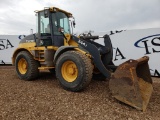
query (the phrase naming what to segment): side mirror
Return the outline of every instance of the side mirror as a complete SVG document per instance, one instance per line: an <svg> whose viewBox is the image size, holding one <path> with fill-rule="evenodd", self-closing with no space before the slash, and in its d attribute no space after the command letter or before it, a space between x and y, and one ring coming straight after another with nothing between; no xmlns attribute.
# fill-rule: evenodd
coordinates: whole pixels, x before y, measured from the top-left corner
<svg viewBox="0 0 160 120"><path fill-rule="evenodd" d="M73 21L73 25L74 29L76 24L75 21Z"/></svg>
<svg viewBox="0 0 160 120"><path fill-rule="evenodd" d="M76 23L75 22L75 18L73 16L73 27L75 28Z"/></svg>

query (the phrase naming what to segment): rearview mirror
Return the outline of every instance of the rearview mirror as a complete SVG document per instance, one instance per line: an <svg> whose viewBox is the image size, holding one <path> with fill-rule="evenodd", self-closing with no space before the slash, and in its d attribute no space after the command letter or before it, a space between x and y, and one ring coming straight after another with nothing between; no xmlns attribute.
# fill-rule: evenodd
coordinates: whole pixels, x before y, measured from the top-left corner
<svg viewBox="0 0 160 120"><path fill-rule="evenodd" d="M75 28L76 23L75 22L75 18L73 16L73 27Z"/></svg>
<svg viewBox="0 0 160 120"><path fill-rule="evenodd" d="M75 21L73 21L73 25L74 29L76 24Z"/></svg>

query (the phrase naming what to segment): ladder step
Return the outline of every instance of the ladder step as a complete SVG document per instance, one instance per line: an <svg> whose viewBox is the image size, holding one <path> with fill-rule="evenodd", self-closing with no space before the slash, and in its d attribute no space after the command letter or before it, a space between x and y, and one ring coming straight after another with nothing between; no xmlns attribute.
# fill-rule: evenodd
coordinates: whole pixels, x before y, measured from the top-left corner
<svg viewBox="0 0 160 120"><path fill-rule="evenodd" d="M55 68L56 67L51 67L41 66L43 67L38 67L39 70L43 70Z"/></svg>
<svg viewBox="0 0 160 120"><path fill-rule="evenodd" d="M44 52L39 52L39 54L44 54Z"/></svg>
<svg viewBox="0 0 160 120"><path fill-rule="evenodd" d="M44 57L43 59L39 59L40 62L44 62L45 61Z"/></svg>
<svg viewBox="0 0 160 120"><path fill-rule="evenodd" d="M44 51L40 51L38 52L39 56L38 59L40 62L44 62L45 61L44 56Z"/></svg>

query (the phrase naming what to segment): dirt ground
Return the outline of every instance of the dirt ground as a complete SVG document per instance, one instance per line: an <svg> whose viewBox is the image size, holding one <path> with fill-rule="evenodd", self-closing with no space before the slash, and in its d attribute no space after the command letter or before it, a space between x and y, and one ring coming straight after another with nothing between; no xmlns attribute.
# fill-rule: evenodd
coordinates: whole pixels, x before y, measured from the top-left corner
<svg viewBox="0 0 160 120"><path fill-rule="evenodd" d="M153 82L154 91L151 98L148 106L146 112L139 111L131 107L119 102L111 97L108 86L108 81L98 81L92 80L92 81L88 88L81 92L75 93L67 91L61 88L59 84L54 75L53 75L47 71L41 71L39 79L32 81L26 81L20 80L17 76L13 67L0 67L0 120L122 120L156 120L160 119L160 78L153 78Z"/></svg>

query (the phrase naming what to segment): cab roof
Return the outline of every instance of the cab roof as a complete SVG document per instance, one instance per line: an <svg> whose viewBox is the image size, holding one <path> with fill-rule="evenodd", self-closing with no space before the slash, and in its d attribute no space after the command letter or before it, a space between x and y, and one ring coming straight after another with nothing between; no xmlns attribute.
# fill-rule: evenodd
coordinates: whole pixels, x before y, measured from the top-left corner
<svg viewBox="0 0 160 120"><path fill-rule="evenodd" d="M68 17L72 17L72 14L71 13L56 7L46 7L42 10L37 10L33 12L39 13L37 12L43 11L47 9L49 9L50 12L54 12L59 11L65 13Z"/></svg>

